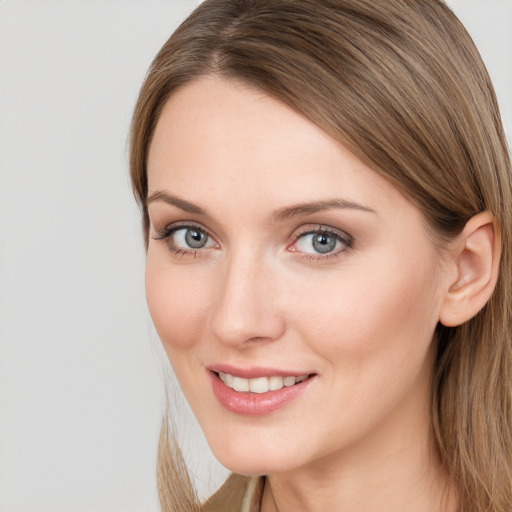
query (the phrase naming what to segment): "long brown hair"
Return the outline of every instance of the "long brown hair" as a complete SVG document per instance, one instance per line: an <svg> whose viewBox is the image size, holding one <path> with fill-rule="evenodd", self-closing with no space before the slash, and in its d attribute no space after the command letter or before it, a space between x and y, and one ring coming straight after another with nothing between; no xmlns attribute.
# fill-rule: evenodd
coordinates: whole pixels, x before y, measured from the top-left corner
<svg viewBox="0 0 512 512"><path fill-rule="evenodd" d="M502 242L501 270L495 292L481 312L465 324L455 328L437 327L438 348L432 397L433 427L441 456L456 485L464 512L509 512L512 501L512 192L510 159L493 88L483 62L469 35L449 8L439 0L205 0L175 32L154 59L142 88L133 118L131 137L131 175L134 191L142 209L144 234L148 236L146 161L153 133L164 103L177 89L199 77L211 74L248 83L287 104L327 132L402 191L405 196L420 209L440 244L458 233L473 215L489 209L497 218ZM179 452L168 447L166 430L160 454L161 482L162 505L165 511L200 510L186 475L182 474ZM168 492L181 486L187 493ZM171 485L171 479L181 479L179 486Z"/></svg>

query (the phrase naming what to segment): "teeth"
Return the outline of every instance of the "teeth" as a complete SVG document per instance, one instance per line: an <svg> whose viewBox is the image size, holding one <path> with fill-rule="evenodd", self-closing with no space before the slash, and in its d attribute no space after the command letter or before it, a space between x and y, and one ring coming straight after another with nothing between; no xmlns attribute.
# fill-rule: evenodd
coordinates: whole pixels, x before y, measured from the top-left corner
<svg viewBox="0 0 512 512"><path fill-rule="evenodd" d="M250 381L247 379L240 378L238 377L234 377L233 385L233 389L236 391L243 392L247 392L249 391Z"/></svg>
<svg viewBox="0 0 512 512"><path fill-rule="evenodd" d="M284 387L283 378L278 376L273 376L269 378L269 390L274 391L274 390L278 390Z"/></svg>
<svg viewBox="0 0 512 512"><path fill-rule="evenodd" d="M224 378L221 377L224 383L228 386L232 388L233 388L234 384L234 378L232 375L226 374L220 374L224 376Z"/></svg>
<svg viewBox="0 0 512 512"><path fill-rule="evenodd" d="M282 377L276 376L247 379L232 376L232 375L220 372L219 375L220 379L229 387L238 392L250 392L259 394L282 389L284 387L289 387L304 381L308 378L308 375L303 375L296 377L292 376Z"/></svg>
<svg viewBox="0 0 512 512"><path fill-rule="evenodd" d="M284 386L285 386L289 387L294 385L296 381L295 377L291 376L292 377L285 377L284 380Z"/></svg>
<svg viewBox="0 0 512 512"><path fill-rule="evenodd" d="M269 380L267 377L257 378L249 380L249 391L253 392L254 393L264 393L268 392L269 388Z"/></svg>

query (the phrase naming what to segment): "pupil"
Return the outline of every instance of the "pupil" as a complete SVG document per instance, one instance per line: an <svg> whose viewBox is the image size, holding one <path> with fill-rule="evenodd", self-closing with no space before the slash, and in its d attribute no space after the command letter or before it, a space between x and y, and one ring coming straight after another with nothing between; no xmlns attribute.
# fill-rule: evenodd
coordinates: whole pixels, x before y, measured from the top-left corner
<svg viewBox="0 0 512 512"><path fill-rule="evenodd" d="M326 253L330 252L335 249L336 243L336 239L328 234L323 233L316 235L313 239L313 245L315 250L320 253Z"/></svg>
<svg viewBox="0 0 512 512"><path fill-rule="evenodd" d="M206 235L202 232L196 229L188 229L185 237L188 245L192 248L199 248L203 247L206 243Z"/></svg>

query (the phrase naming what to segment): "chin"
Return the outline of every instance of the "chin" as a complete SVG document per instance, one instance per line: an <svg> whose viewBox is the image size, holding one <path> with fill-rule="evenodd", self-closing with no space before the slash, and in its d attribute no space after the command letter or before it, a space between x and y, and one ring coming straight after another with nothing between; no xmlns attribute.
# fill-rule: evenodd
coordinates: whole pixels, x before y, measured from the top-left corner
<svg viewBox="0 0 512 512"><path fill-rule="evenodd" d="M282 473L291 469L288 464L286 468L279 464L271 463L267 462L269 461L259 460L262 457L256 457L252 458L248 457L244 459L240 456L234 457L225 457L224 455L218 456L214 453L216 457L223 466L232 472L235 473L248 476L258 476Z"/></svg>
<svg viewBox="0 0 512 512"><path fill-rule="evenodd" d="M208 440L211 449L214 455L221 464L229 470L235 473L250 476L268 475L287 472L291 470L296 466L297 458L297 450L288 450L284 449L282 442L271 442L268 444L263 441L260 442L248 436L240 442L226 442L226 440L218 442Z"/></svg>

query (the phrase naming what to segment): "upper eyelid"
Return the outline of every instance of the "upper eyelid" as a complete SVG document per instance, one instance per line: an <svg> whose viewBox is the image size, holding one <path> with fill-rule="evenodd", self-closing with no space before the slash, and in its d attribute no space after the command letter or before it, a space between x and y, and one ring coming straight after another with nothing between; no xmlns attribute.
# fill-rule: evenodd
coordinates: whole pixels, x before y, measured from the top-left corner
<svg viewBox="0 0 512 512"><path fill-rule="evenodd" d="M329 226L325 225L317 225L313 227L306 227L302 230L294 230L293 237L295 240L304 235L320 232L332 234L338 236L342 239L349 240L353 241L353 237L350 234L343 230Z"/></svg>
<svg viewBox="0 0 512 512"><path fill-rule="evenodd" d="M178 231L193 228L197 229L205 233L209 239L213 240L215 246L219 247L219 244L214 236L212 236L208 230L201 225L201 224L189 221L180 221L168 224L160 230L157 230L153 225L153 228L156 232L156 236L151 237L156 241L165 243L170 249L177 254L179 252L183 254L198 254L206 249L216 249L216 247L208 247L204 246L200 248L195 248L191 247L187 248L180 248L175 242L170 240L173 235Z"/></svg>
<svg viewBox="0 0 512 512"><path fill-rule="evenodd" d="M350 234L343 230L335 227L324 224L309 224L294 229L288 237L288 246L294 243L302 236L309 234L320 232L329 233L339 237L342 240L353 242L353 238ZM207 228L203 224L199 222L188 220L190 221L178 221L167 224L159 229L153 226L153 228L157 235L157 239L161 239L181 229L185 229L188 227L198 228L214 240L217 245L220 245L217 237Z"/></svg>
<svg viewBox="0 0 512 512"><path fill-rule="evenodd" d="M338 257L347 250L354 248L355 238L347 232L343 230L326 225L315 225L314 227L310 226L304 226L304 229L300 233L295 230L293 238L286 248L287 251L300 241L299 240L305 236L316 233L327 233L336 237L341 244L345 246L345 248L341 248L332 252L321 254L320 253L315 255L311 253L300 251L291 251L297 254L301 253L301 257L305 257L306 254L308 260L327 261Z"/></svg>
<svg viewBox="0 0 512 512"><path fill-rule="evenodd" d="M153 226L154 230L158 236L163 235L167 233L171 234L181 229L191 228L196 228L202 231L217 242L215 236L211 234L211 232L200 223L192 221L179 221L171 223L165 225L159 229Z"/></svg>

